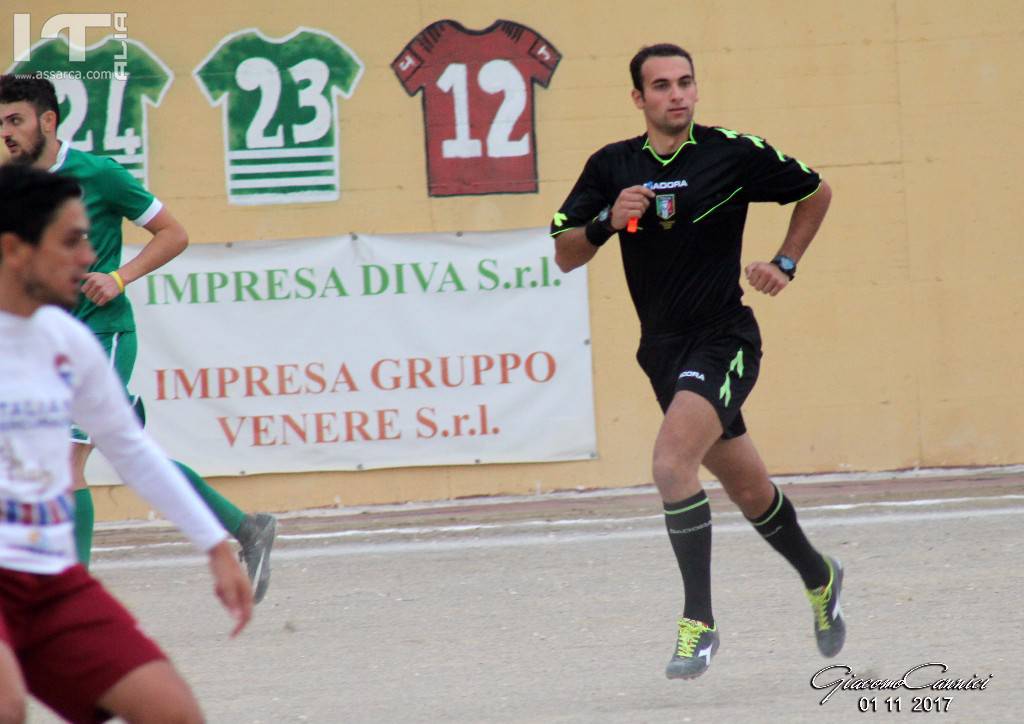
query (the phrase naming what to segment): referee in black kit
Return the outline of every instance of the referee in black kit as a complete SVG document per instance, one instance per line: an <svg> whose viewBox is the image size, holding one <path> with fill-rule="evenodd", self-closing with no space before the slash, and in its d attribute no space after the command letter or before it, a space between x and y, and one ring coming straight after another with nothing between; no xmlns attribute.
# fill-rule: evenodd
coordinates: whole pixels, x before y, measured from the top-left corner
<svg viewBox="0 0 1024 724"><path fill-rule="evenodd" d="M698 94L691 54L673 44L643 47L630 62L634 104L645 114L646 134L605 146L592 155L552 223L557 264L564 273L586 264L612 235L619 235L627 284L642 327L637 357L665 414L653 450L653 477L662 497L668 533L682 575L685 600L675 651L665 673L670 678L695 678L706 671L720 643L710 595L711 517L709 502L697 475L702 462L717 478L730 497L765 540L795 567L813 607L817 645L824 657L836 656L845 641L845 627L839 604L843 573L838 560L815 551L799 525L794 507L769 478L765 466L747 433L740 409L757 380L762 342L753 312L741 303L740 256L748 203L762 201L796 203L784 241L772 262L753 262L743 271L753 289L773 296L785 289L795 276L799 260L814 237L830 205L831 189L814 170L773 148L762 137L693 123Z"/></svg>

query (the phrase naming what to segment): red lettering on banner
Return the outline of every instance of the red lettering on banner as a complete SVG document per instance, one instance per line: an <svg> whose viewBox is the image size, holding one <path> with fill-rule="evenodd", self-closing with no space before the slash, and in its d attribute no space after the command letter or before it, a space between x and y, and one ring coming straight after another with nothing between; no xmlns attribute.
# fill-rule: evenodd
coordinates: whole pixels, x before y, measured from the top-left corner
<svg viewBox="0 0 1024 724"><path fill-rule="evenodd" d="M376 361L371 367L370 376L373 386L380 390L417 389L444 387L454 388L466 385L481 386L492 384L506 385L527 380L538 383L550 382L556 372L557 364L554 356L545 351L535 351L524 358L520 354L508 352L495 355L485 354L446 356L435 359L414 357L404 359L384 358ZM467 362L470 369L467 379Z"/></svg>
<svg viewBox="0 0 1024 724"><path fill-rule="evenodd" d="M176 400L182 397L179 390L183 390L185 399L195 396L202 398L209 398L209 368L199 368L196 372L194 378L190 379L184 370L179 369L171 370L156 369L157 381L157 400ZM167 393L165 380L167 372L171 372L172 379L171 384L172 390L170 394Z"/></svg>
<svg viewBox="0 0 1024 724"><path fill-rule="evenodd" d="M183 369L155 369L157 400L202 399L222 399L238 395L243 397L270 396L290 396L306 394L320 394L328 390L324 363L312 362L302 366L297 363L286 363L267 367L256 365L239 368L233 367L199 368L193 373ZM344 385L350 391L358 391L358 387L346 365L342 363L331 391L336 392L339 386ZM234 389L240 382L244 386L243 390Z"/></svg>
<svg viewBox="0 0 1024 724"><path fill-rule="evenodd" d="M272 438L268 440L263 437L271 435L269 425L273 419L273 416L258 415L253 417L253 441L252 446L272 446L277 444L276 439Z"/></svg>
<svg viewBox="0 0 1024 724"><path fill-rule="evenodd" d="M502 431L497 426L491 427L488 409L486 404L477 404L475 414L469 413L458 413L450 415L438 415L434 407L422 407L417 410L416 415L417 428L416 437L420 439L431 439L439 436L443 438L452 438L497 435Z"/></svg>
<svg viewBox="0 0 1024 724"><path fill-rule="evenodd" d="M365 412L359 411L346 411L344 415L346 434L346 441L350 442L354 440L354 434L357 432L361 435L363 440L369 440L373 439L365 428L368 423L370 418Z"/></svg>
<svg viewBox="0 0 1024 724"><path fill-rule="evenodd" d="M521 359L518 355L509 353L504 353L499 356L501 372L501 379L500 384L508 384L510 380L510 372L518 368L522 363Z"/></svg>
<svg viewBox="0 0 1024 724"><path fill-rule="evenodd" d="M487 405L482 404L478 405L480 434L483 435L493 434L495 435L500 433L500 429L496 427L492 429L488 427L488 414Z"/></svg>
<svg viewBox="0 0 1024 724"><path fill-rule="evenodd" d="M438 431L438 426L434 420L435 411L433 407L423 407L417 410L416 416L417 422L420 426L417 432L417 438L424 439L434 438Z"/></svg>
<svg viewBox="0 0 1024 724"><path fill-rule="evenodd" d="M394 430L398 421L397 417L400 411L393 409L382 409L377 411L378 431L379 431L381 440L397 440L401 438L401 433ZM395 433L390 435L387 433Z"/></svg>
<svg viewBox="0 0 1024 724"><path fill-rule="evenodd" d="M417 380L421 380L424 387L432 388L436 386L428 377L431 367L431 362L425 358L409 358L409 387L413 389L418 387Z"/></svg>
<svg viewBox="0 0 1024 724"><path fill-rule="evenodd" d="M315 442L320 443L325 443L338 442L340 438L334 430L332 426L336 419L335 413L325 413L321 412L315 414L316 430Z"/></svg>
<svg viewBox="0 0 1024 724"><path fill-rule="evenodd" d="M494 367L494 359L488 355L472 355L473 366L473 384L478 386L482 384L482 374Z"/></svg>
<svg viewBox="0 0 1024 724"><path fill-rule="evenodd" d="M305 391L308 394L320 394L326 390L326 380L323 374L325 366L321 363L311 363L305 366L306 377L320 387L314 388L307 387ZM319 371L314 373L314 368Z"/></svg>
<svg viewBox="0 0 1024 724"><path fill-rule="evenodd" d="M381 373L381 366L387 363L392 363L397 366L399 365L399 360L391 359L382 359L375 362L371 370L371 380L378 389L387 390L393 390L401 387L401 375L392 376L390 379L390 386L386 386L382 383L380 375Z"/></svg>
<svg viewBox="0 0 1024 724"><path fill-rule="evenodd" d="M340 367L333 386L331 390L332 394L337 392L339 384L344 384L348 389L348 391L358 391L358 388L348 369L347 364L343 363Z"/></svg>
<svg viewBox="0 0 1024 724"><path fill-rule="evenodd" d="M307 432L305 427L306 423L306 415L302 414L302 424L299 426L294 417L288 414L282 414L282 420L283 424L282 429L282 444L287 446L291 444L288 438L288 430L291 429L295 433L302 443L306 443L308 439Z"/></svg>
<svg viewBox="0 0 1024 724"><path fill-rule="evenodd" d="M217 398L222 399L228 397L227 388L238 381L240 377L238 370L232 367L217 368L217 379L218 391Z"/></svg>
<svg viewBox="0 0 1024 724"><path fill-rule="evenodd" d="M245 397L255 397L254 388L258 387L265 396L271 396L271 392L266 386L265 382L269 375L268 370L261 366L248 366L244 368L245 374Z"/></svg>
<svg viewBox="0 0 1024 724"><path fill-rule="evenodd" d="M295 387L294 373L298 370L298 364L277 365L278 389L280 395L296 395L301 394L301 390Z"/></svg>
<svg viewBox="0 0 1024 724"><path fill-rule="evenodd" d="M238 423L233 432L228 428L228 418L222 417L218 417L218 422L220 425L228 440L229 447L234 447L242 427L244 425L247 418L245 417L238 418Z"/></svg>
<svg viewBox="0 0 1024 724"><path fill-rule="evenodd" d="M457 387L462 385L465 379L465 373L464 356L459 356L459 364L460 373L458 381L453 382L449 377L449 365L450 357L441 357L441 380L443 385L447 387Z"/></svg>
<svg viewBox="0 0 1024 724"><path fill-rule="evenodd" d="M542 383L547 382L552 379L556 371L556 362L553 356L546 352L534 352L527 357L525 369L528 377L535 382ZM547 368L547 372L543 379L538 378L536 371L534 369L535 362L538 357L544 360Z"/></svg>
<svg viewBox="0 0 1024 724"><path fill-rule="evenodd" d="M320 362L244 366L185 369L154 369L157 400L245 398L329 394L362 391L347 363L340 363L329 384L325 364ZM434 357L381 358L370 366L369 382L374 389L386 391L490 386L530 383L543 384L551 381L557 373L557 360L552 353L540 350L528 354L509 352ZM354 434L361 435L360 425L354 423Z"/></svg>
<svg viewBox="0 0 1024 724"><path fill-rule="evenodd" d="M458 414L453 417L453 423L452 430L446 430L442 431L442 435L446 437L450 436L455 437L459 437L463 435L463 428L462 426L464 421L468 422L470 420L470 416L466 414Z"/></svg>
<svg viewBox="0 0 1024 724"><path fill-rule="evenodd" d="M354 410L314 413L242 416L237 418L219 417L217 421L230 447L245 443L250 447L268 447L349 442L365 442L401 440L402 434L398 428L400 411L395 408L384 408L370 411Z"/></svg>

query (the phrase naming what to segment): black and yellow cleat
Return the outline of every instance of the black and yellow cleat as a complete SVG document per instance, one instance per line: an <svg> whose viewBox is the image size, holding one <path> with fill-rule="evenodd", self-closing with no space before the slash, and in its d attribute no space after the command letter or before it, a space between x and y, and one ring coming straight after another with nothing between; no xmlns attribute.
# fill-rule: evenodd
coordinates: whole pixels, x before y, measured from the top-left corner
<svg viewBox="0 0 1024 724"><path fill-rule="evenodd" d="M676 651L666 668L666 676L670 679L693 679L703 674L709 668L713 655L717 652L720 642L717 627L711 628L701 622L684 617L678 620L678 634Z"/></svg>
<svg viewBox="0 0 1024 724"><path fill-rule="evenodd" d="M807 596L811 603L814 616L815 633L818 647L822 655L829 658L836 656L841 650L845 642L846 628L840 605L840 601L843 579L843 570L839 560L825 555L825 560L829 568L830 578L827 584L818 588L806 591Z"/></svg>

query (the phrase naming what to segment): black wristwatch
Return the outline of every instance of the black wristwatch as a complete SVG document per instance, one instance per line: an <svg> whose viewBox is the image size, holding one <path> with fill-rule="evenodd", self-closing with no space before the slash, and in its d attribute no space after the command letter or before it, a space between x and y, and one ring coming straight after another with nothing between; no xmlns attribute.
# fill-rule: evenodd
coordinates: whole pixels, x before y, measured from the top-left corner
<svg viewBox="0 0 1024 724"><path fill-rule="evenodd" d="M774 257L770 262L776 266L791 280L795 277L797 265L793 258L780 254Z"/></svg>

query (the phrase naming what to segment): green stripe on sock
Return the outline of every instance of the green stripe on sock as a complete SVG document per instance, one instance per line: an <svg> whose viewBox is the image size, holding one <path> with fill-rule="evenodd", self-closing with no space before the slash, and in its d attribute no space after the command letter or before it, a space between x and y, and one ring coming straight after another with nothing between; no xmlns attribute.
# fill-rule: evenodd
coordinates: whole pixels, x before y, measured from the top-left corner
<svg viewBox="0 0 1024 724"><path fill-rule="evenodd" d="M776 515L783 505L784 497L781 491L774 485L778 501L774 508L769 515L759 522L751 522L756 527L758 527L766 524Z"/></svg>
<svg viewBox="0 0 1024 724"><path fill-rule="evenodd" d="M663 512L667 515L674 515L687 512L696 508L702 505L709 504L709 500L706 496L705 498L698 502L686 507L672 510L666 510Z"/></svg>
<svg viewBox="0 0 1024 724"><path fill-rule="evenodd" d="M215 490L193 470L177 460L173 461L185 476L196 491L212 511L227 531L233 535L237 532L246 514Z"/></svg>

